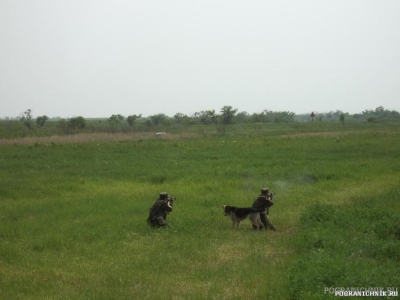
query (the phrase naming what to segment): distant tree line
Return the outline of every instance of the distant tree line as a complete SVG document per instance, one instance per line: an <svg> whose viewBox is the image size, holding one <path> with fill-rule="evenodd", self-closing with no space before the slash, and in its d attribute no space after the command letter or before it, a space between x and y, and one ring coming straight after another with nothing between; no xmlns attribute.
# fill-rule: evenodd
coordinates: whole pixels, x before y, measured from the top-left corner
<svg viewBox="0 0 400 300"><path fill-rule="evenodd" d="M347 113L340 110L336 110L335 112L331 111L326 113L314 113L316 121L321 121L334 122L341 121L342 118L348 121L356 121L371 122L382 120L396 120L400 119L400 113L394 110L388 110L381 106L380 106L373 110L365 110L360 113L352 114ZM303 114L295 116L295 121L310 121L310 115Z"/></svg>
<svg viewBox="0 0 400 300"><path fill-rule="evenodd" d="M373 122L379 120L391 120L400 119L400 113L393 110L392 111L379 107L374 110L366 110L361 113L352 115L340 110L323 113L298 114L288 111L279 111L263 110L262 112L250 114L244 111L240 112L231 106L224 106L218 114L213 110L208 110L197 112L190 116L182 113L175 114L172 118L168 117L164 114L159 114L147 117L149 125L157 126L161 124L166 125L176 124L191 125L201 124L202 125L218 124L227 125L237 123L282 123L305 122L309 122L314 120L318 122L333 122L356 121Z"/></svg>
<svg viewBox="0 0 400 300"><path fill-rule="evenodd" d="M212 110L207 110L196 112L190 116L183 113L177 113L171 117L161 113L144 117L140 114L133 114L126 117L120 114L113 114L107 119L90 119L90 121L81 116L74 117L67 119L55 118L51 119L45 115L34 118L31 109L26 110L17 118L12 120L5 119L13 123L8 123L0 130L20 132L20 136L36 134L39 135L54 134L54 131L59 134L71 134L79 132L114 132L118 130L123 132L136 131L145 131L162 126L214 125L219 126L244 123L282 123L305 122L338 122L361 121L367 123L371 123L382 120L400 120L400 113L393 110L387 110L381 106L373 110L366 110L353 115L339 110L325 113L311 112L308 114L298 114L288 111L277 111L263 110L262 112L250 114L244 111L240 112L231 106L223 106L219 112ZM15 120L19 120L22 127L14 126ZM46 125L50 120L52 131L45 132L50 126ZM28 131L25 133L23 128Z"/></svg>

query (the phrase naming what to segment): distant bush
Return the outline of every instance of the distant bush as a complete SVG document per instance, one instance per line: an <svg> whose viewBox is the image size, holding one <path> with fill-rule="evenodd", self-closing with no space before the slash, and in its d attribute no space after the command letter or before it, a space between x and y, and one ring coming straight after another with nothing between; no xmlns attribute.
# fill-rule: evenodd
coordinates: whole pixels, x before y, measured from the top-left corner
<svg viewBox="0 0 400 300"><path fill-rule="evenodd" d="M82 129L86 127L86 120L81 116L77 117L75 117L71 118L68 122L68 127L72 128L73 129Z"/></svg>
<svg viewBox="0 0 400 300"><path fill-rule="evenodd" d="M41 116L36 118L36 123L38 128L43 127L46 122L49 118L45 115Z"/></svg>

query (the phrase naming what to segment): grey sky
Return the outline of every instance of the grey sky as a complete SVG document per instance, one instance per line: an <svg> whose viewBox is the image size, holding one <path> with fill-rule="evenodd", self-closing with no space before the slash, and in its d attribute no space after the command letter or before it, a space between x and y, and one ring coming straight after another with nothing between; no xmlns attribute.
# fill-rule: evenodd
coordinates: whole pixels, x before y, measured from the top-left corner
<svg viewBox="0 0 400 300"><path fill-rule="evenodd" d="M218 111L226 104L250 113L268 110L301 113L334 111L338 109L352 114L380 106L400 111L400 0L304 0L300 1L236 0L161 0L157 1L113 0L0 0L0 117L16 117L30 107L34 117L41 115L67 117L108 117L113 114L129 115L141 113L145 116L162 113L172 116L178 112L190 115L194 112L211 109Z"/></svg>

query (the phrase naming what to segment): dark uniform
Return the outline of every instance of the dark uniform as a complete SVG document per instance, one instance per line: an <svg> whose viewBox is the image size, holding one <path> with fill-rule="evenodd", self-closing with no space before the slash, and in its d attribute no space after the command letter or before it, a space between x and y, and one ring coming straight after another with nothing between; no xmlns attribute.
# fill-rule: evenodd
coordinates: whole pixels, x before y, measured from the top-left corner
<svg viewBox="0 0 400 300"><path fill-rule="evenodd" d="M260 212L260 217L261 221L264 225L265 229L277 230L275 228L270 222L268 218L269 210L270 207L274 204L272 200L273 195L269 194L269 190L268 188L264 188L262 189L261 190L261 194L257 197L253 203L252 208L265 210L265 212L261 213ZM256 229L255 227L253 224L253 228Z"/></svg>
<svg viewBox="0 0 400 300"><path fill-rule="evenodd" d="M167 222L166 221L167 214L173 210L172 206L170 204L170 199L168 199L168 194L164 192L160 193L159 197L150 209L149 216L147 220L147 223L153 227L164 227L168 226Z"/></svg>

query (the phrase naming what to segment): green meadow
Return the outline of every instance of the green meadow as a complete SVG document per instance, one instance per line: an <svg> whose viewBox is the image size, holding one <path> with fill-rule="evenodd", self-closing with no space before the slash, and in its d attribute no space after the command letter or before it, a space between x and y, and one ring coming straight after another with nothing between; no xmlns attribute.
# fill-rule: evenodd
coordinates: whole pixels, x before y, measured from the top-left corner
<svg viewBox="0 0 400 300"><path fill-rule="evenodd" d="M214 126L177 127L158 137L153 133L129 133L105 137L99 134L0 140L0 299L338 299L326 288L349 287L400 287L400 122L368 123L309 123L230 125L220 134ZM278 231L253 232L249 220L243 221L239 229L232 229L230 220L222 214L221 205L250 206L263 186L277 193L269 217ZM169 228L152 229L145 223L150 208L162 190L177 198L173 211L168 217Z"/></svg>

